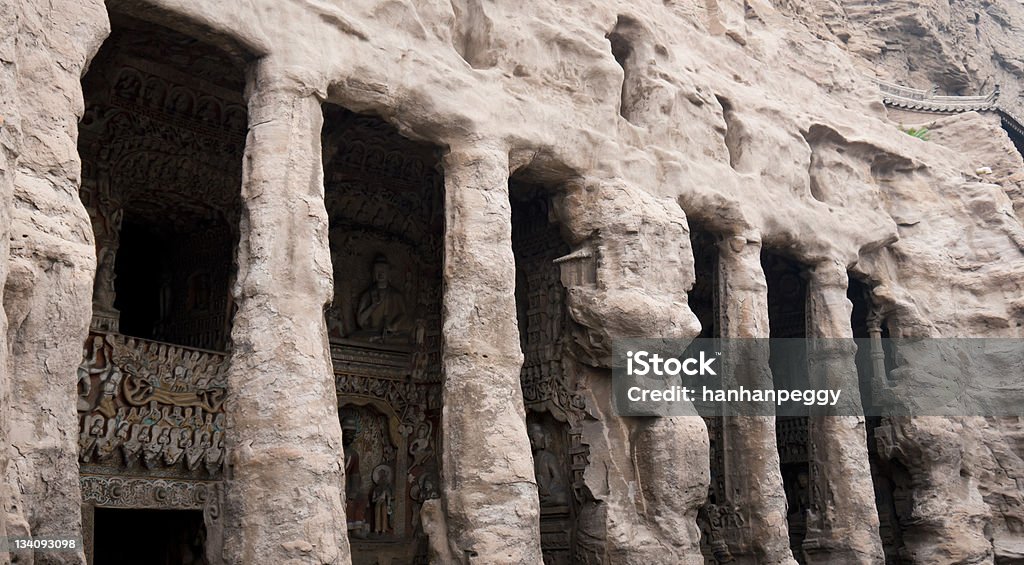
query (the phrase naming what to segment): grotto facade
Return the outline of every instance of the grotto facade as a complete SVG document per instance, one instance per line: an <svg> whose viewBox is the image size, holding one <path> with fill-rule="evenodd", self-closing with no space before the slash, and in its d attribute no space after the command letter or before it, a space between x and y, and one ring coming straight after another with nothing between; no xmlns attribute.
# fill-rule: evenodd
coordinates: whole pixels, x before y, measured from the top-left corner
<svg viewBox="0 0 1024 565"><path fill-rule="evenodd" d="M1013 1L949 3L793 0L525 3L415 0L189 2L180 0L4 1L0 27L0 538L72 538L74 551L0 550L0 563L629 564L959 564L1024 562L1024 419L968 417L624 417L613 408L611 344L623 338L865 338L869 346L828 351L828 376L860 392L858 403L882 402L874 385L892 380L893 356L877 345L883 337L1024 337L1024 59L1024 5ZM745 384L770 388L787 361L765 349L760 369L737 376Z"/></svg>

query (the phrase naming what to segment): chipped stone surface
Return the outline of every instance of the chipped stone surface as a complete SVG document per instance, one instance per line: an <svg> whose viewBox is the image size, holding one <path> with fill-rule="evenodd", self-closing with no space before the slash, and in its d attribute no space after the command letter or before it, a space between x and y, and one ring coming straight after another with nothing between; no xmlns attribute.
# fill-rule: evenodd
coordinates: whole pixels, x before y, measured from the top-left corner
<svg viewBox="0 0 1024 565"><path fill-rule="evenodd" d="M13 182L13 193L6 193L5 203L11 211L10 222L3 222L10 239L7 278L3 296L9 357L6 364L10 403L3 403L8 412L9 442L18 455L12 459L8 474L13 497L21 500L21 511L9 533L40 535L63 535L81 530L74 379L82 354L69 346L84 339L89 321L95 256L88 217L78 197L79 160L76 145L77 122L82 112L80 77L107 32L107 18L102 6L91 2L58 8L25 3L5 7L6 17L12 12L18 29L14 51L4 55L5 75L13 62L16 87L4 94L5 183ZM34 563L83 563L83 553L39 553ZM8 102L8 92L17 93L13 109Z"/></svg>

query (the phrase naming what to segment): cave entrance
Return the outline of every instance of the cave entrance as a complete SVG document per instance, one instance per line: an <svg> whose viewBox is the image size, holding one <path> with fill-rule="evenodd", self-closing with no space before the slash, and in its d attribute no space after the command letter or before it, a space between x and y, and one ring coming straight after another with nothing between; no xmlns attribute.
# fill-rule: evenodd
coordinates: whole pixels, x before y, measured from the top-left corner
<svg viewBox="0 0 1024 565"><path fill-rule="evenodd" d="M86 111L80 125L79 150L82 161L81 198L91 218L97 246L97 268L93 300L93 330L211 350L226 351L230 331L232 259L235 243L247 116L243 96L244 64L239 57L161 26L114 12L111 36L103 45L82 82Z"/></svg>
<svg viewBox="0 0 1024 565"><path fill-rule="evenodd" d="M561 266L572 250L562 237L552 207L557 188L537 181L529 182L522 173L509 180L512 227L512 245L516 270L515 297L521 348L525 357L520 376L527 417L527 428L539 490L541 545L545 563L556 565L573 563L578 535L577 523L581 508L590 498L582 484L586 463L586 449L582 444L582 412L574 394L579 376L570 354L573 324L566 306L567 293L562 281ZM567 269L577 269L579 265L564 264ZM589 279L590 274L580 271L579 275Z"/></svg>
<svg viewBox="0 0 1024 565"><path fill-rule="evenodd" d="M721 562L731 558L729 544L736 544L737 539L724 539L720 527L709 520L707 512L710 508L726 507L727 496L725 427L719 406L701 406L700 410L704 417L709 439L710 481L707 499L697 517L701 535L701 550L707 562L717 562L716 557L722 557ZM721 312L719 301L719 262L718 237L713 233L703 229L691 219L690 226L690 241L694 260L695 284L688 294L688 305L701 323L701 332L696 339L712 339L721 337L719 328Z"/></svg>
<svg viewBox="0 0 1024 565"><path fill-rule="evenodd" d="M94 283L91 327L77 374L80 478L86 554L91 563L207 563L201 551L206 540L218 548L222 538L219 505L227 426L223 406L227 394L226 371L233 307L230 294L238 222L243 153L247 131L244 70L253 57L213 37L214 45L187 34L196 29L170 19L159 23L117 11L110 14L111 34L98 51L82 81L85 109L79 128L78 149L82 164L80 199L91 220L96 246L97 268Z"/></svg>
<svg viewBox="0 0 1024 565"><path fill-rule="evenodd" d="M149 565L204 565L208 563L205 557L206 531L202 512L198 510L163 510L95 508L94 550L93 565L136 565L142 563Z"/></svg>
<svg viewBox="0 0 1024 565"><path fill-rule="evenodd" d="M776 389L800 387L806 388L808 383L799 381L801 377L806 381L806 352L802 343L807 334L806 325L807 280L805 266L785 256L768 251L762 251L761 259L767 282L770 337L770 365ZM808 417L779 417L776 422L777 445L780 459L780 469L788 505L787 518L792 553L799 563L804 561L802 545L807 531L806 517L810 501L810 473Z"/></svg>
<svg viewBox="0 0 1024 565"><path fill-rule="evenodd" d="M321 137L329 243L334 281L334 297L326 316L343 438L346 469L346 517L353 564L426 562L426 539L419 516L425 501L440 497L441 355L441 316L444 221L444 177L440 165L441 147L402 136L395 127L377 116L356 113L336 105L326 103Z"/></svg>
<svg viewBox="0 0 1024 565"><path fill-rule="evenodd" d="M912 518L911 479L908 469L898 461L884 457L880 452L877 437L881 427L886 425L886 418L875 415L880 411L874 406L873 389L888 380L888 373L894 366L893 349L889 340L890 334L888 320L882 316L878 305L874 303L872 287L852 275L849 280L848 297L853 305L851 320L853 336L857 343L856 361L863 407L865 414L867 448L879 522L879 533L883 546L885 561L888 565L896 565L912 562L907 557L903 541L906 525ZM882 365L878 365L873 357L881 352ZM881 342L872 340L872 331L878 332Z"/></svg>

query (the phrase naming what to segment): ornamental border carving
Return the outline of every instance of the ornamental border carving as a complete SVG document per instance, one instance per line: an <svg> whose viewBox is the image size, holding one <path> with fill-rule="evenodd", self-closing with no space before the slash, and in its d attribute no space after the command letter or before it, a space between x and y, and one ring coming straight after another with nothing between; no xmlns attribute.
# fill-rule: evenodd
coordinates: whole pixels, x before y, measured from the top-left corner
<svg viewBox="0 0 1024 565"><path fill-rule="evenodd" d="M105 508L179 510L203 510L214 507L219 509L219 490L221 486L220 481L197 481L124 477L82 474L80 480L82 495L82 502Z"/></svg>

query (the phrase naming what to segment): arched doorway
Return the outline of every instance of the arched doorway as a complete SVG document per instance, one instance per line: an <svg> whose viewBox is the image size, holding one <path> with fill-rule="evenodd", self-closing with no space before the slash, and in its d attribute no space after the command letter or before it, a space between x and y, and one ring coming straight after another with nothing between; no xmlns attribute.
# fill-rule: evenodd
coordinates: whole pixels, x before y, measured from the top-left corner
<svg viewBox="0 0 1024 565"><path fill-rule="evenodd" d="M78 373L79 453L86 552L91 563L159 562L171 553L190 563L218 563L221 534L219 499L224 460L226 359L230 346L232 258L235 246L242 159L247 124L243 93L243 58L173 30L116 13L111 15L112 34L101 48L83 82L86 110L80 125L79 150L82 160L81 198L92 220L97 248L97 270L93 298L93 319Z"/></svg>

